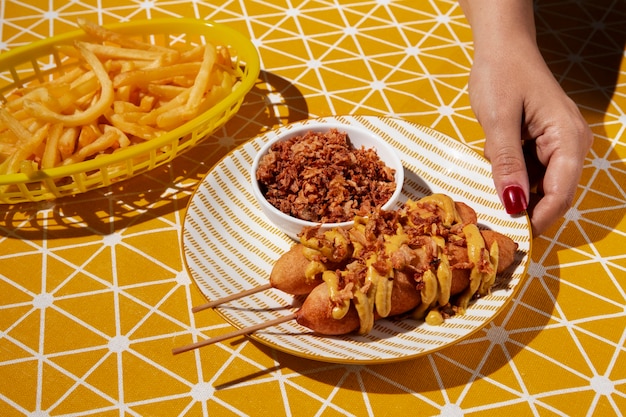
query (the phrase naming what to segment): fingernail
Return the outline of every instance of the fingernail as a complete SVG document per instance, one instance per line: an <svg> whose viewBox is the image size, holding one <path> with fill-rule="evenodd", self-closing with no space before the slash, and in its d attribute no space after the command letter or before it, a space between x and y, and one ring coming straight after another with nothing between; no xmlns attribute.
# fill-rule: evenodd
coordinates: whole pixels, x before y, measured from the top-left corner
<svg viewBox="0 0 626 417"><path fill-rule="evenodd" d="M522 188L516 185L510 185L505 188L503 192L503 203L508 214L517 214L523 211L527 208L527 202Z"/></svg>

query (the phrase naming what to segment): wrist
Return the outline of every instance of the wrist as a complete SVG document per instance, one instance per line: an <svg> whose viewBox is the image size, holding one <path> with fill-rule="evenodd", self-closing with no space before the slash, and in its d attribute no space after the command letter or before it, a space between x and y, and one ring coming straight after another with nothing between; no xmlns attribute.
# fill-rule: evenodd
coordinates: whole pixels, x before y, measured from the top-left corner
<svg viewBox="0 0 626 417"><path fill-rule="evenodd" d="M522 47L526 48L530 46L536 49L536 35L532 0L458 0L472 29L474 47L476 51L482 51L503 50Z"/></svg>

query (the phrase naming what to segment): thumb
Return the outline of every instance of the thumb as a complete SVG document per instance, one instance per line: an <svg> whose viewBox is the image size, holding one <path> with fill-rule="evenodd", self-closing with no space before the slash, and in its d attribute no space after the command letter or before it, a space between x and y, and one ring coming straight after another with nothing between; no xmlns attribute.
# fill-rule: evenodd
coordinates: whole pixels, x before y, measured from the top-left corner
<svg viewBox="0 0 626 417"><path fill-rule="evenodd" d="M483 128L486 134L485 155L491 162L495 188L508 214L518 214L527 209L529 198L529 183L525 160L522 148L522 144L520 124L513 122L507 126L500 123L491 127Z"/></svg>

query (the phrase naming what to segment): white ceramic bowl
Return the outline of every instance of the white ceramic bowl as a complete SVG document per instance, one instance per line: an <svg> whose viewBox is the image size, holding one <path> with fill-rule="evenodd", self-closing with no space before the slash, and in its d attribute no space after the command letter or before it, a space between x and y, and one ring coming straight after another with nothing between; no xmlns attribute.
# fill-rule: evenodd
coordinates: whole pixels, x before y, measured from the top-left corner
<svg viewBox="0 0 626 417"><path fill-rule="evenodd" d="M262 210L269 220L294 240L299 240L298 235L304 227L320 225L320 224L300 219L284 213L269 203L263 195L256 177L256 172L261 159L276 142L287 140L295 136L300 136L310 132L327 132L333 129L347 133L349 139L355 148L375 148L378 156L385 164L395 170L395 179L396 187L391 197L381 208L386 209L394 209L401 194L404 178L404 171L401 161L393 147L376 134L363 128L340 123L320 122L318 123L309 123L291 128L287 127L280 131L276 136L266 143L254 158L250 174L253 193ZM321 224L321 231L337 227L346 228L353 226L353 221L337 223L325 223Z"/></svg>

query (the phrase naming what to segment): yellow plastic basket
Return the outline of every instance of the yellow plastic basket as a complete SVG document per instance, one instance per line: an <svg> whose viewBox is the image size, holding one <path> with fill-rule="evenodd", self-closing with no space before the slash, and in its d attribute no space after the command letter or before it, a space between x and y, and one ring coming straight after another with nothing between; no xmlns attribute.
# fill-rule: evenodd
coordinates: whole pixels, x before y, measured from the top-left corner
<svg viewBox="0 0 626 417"><path fill-rule="evenodd" d="M182 42L198 45L209 41L230 46L242 80L234 91L212 108L181 126L156 138L101 157L70 165L35 171L31 174L20 173L0 175L0 203L7 204L32 201L49 200L64 196L77 194L112 184L127 179L171 161L176 156L192 147L214 132L231 118L239 109L247 92L251 90L260 72L260 64L257 51L249 39L231 28L214 22L180 18L169 18L128 22L109 25L105 27L126 35L161 45L170 45ZM63 64L53 46L61 44L69 44L88 37L81 29L18 48L0 55L0 96L3 100L12 91L33 81L44 81L54 74L63 74Z"/></svg>

